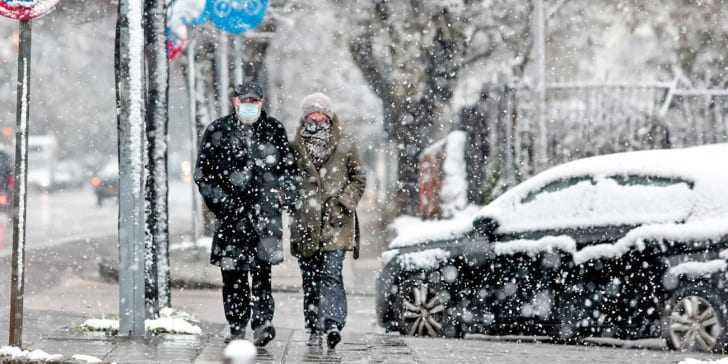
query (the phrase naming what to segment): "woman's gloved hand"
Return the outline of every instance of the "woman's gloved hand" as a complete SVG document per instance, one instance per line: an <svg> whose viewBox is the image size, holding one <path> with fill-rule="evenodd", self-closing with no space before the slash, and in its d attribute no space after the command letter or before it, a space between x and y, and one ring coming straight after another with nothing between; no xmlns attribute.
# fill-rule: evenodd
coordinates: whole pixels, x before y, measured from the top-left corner
<svg viewBox="0 0 728 364"><path fill-rule="evenodd" d="M334 227L342 227L350 214L348 209L336 200L330 200L327 207L328 220L330 225Z"/></svg>

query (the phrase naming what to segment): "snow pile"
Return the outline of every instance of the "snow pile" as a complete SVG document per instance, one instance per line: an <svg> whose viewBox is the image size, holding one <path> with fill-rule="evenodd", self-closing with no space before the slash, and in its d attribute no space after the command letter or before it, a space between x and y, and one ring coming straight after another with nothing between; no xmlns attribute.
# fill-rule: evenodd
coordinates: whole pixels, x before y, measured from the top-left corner
<svg viewBox="0 0 728 364"><path fill-rule="evenodd" d="M710 275L717 272L725 271L728 266L728 263L722 259L714 260L702 262L697 261L681 263L669 269L668 274L675 276L680 276L684 275L693 278Z"/></svg>
<svg viewBox="0 0 728 364"><path fill-rule="evenodd" d="M204 236L200 238L195 242L189 241L184 241L180 243L172 244L170 246L170 251L185 251L195 249L203 249L207 251L207 252L211 252L212 242L212 237Z"/></svg>
<svg viewBox="0 0 728 364"><path fill-rule="evenodd" d="M72 355L72 359L83 362L91 364L100 363L102 363L102 360L96 357L88 355L78 354Z"/></svg>
<svg viewBox="0 0 728 364"><path fill-rule="evenodd" d="M398 257L398 262L403 269L409 271L423 269L431 269L439 267L442 262L446 261L449 257L450 253L442 249L432 249L416 252L403 254Z"/></svg>
<svg viewBox="0 0 728 364"><path fill-rule="evenodd" d="M456 213L451 219L443 220L424 220L420 218L409 216L403 216L396 219L389 227L396 231L397 236L390 244L390 248L394 248L410 246L429 241L445 240L459 237L472 230L472 221L480 209L476 206L469 206L463 210Z"/></svg>
<svg viewBox="0 0 728 364"><path fill-rule="evenodd" d="M152 320L149 319L145 320L145 326L147 331L154 334L162 334L166 333L173 334L185 334L198 335L202 332L199 326L195 325L193 322L197 322L192 316L184 312L178 311L168 307L160 310L160 317ZM114 334L118 333L119 327L119 321L110 319L88 319L80 327L81 330L88 331L99 331L108 332Z"/></svg>
<svg viewBox="0 0 728 364"><path fill-rule="evenodd" d="M0 359L2 358L19 359L35 361L58 361L62 359L64 355L56 354L49 354L41 350L36 350L30 351L24 350L20 348L12 346L2 346L0 349Z"/></svg>
<svg viewBox="0 0 728 364"><path fill-rule="evenodd" d="M467 193L468 187L465 154L465 147L467 139L467 134L463 131L455 131L448 134L446 145L446 154L443 166L443 181L440 195L442 211L444 216L449 217L466 208L467 204Z"/></svg>

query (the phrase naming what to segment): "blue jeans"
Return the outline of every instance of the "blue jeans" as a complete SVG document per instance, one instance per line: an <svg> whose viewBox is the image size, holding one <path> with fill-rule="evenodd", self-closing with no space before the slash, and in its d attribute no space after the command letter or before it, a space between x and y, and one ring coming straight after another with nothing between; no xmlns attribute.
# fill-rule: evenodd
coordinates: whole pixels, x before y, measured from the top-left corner
<svg viewBox="0 0 728 364"><path fill-rule="evenodd" d="M304 296L303 304L306 329L312 332L325 332L334 328L342 330L345 324L347 313L347 303L342 274L343 262L346 251L338 250L329 252L320 252L311 257L299 259L299 265L302 273Z"/></svg>

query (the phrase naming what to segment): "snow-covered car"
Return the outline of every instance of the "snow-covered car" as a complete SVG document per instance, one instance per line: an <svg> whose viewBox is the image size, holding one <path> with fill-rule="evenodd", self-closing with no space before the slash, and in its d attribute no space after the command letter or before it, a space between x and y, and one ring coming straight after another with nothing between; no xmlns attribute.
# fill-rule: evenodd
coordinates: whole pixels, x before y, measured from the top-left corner
<svg viewBox="0 0 728 364"><path fill-rule="evenodd" d="M410 335L459 337L468 332L503 334L545 334L566 342L589 336L628 338L664 336L672 349L725 350L728 343L728 311L728 275L723 250L728 248L728 169L723 165L728 158L728 143L693 148L631 152L582 159L551 168L517 185L483 208L469 207L450 220L426 221L411 217L399 218L394 224L397 235L383 255L384 266L377 279L377 311L379 322L385 329Z"/></svg>

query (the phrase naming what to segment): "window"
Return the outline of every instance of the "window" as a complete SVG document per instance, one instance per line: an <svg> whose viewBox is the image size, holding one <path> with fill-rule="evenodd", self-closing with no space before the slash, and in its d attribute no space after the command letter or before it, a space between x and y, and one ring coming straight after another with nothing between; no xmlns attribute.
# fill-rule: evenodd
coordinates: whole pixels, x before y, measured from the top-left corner
<svg viewBox="0 0 728 364"><path fill-rule="evenodd" d="M687 185L692 190L694 186L694 183L680 178L672 177L664 177L641 175L615 175L609 177L617 182L618 185L623 186L643 186L666 187L683 183Z"/></svg>
<svg viewBox="0 0 728 364"><path fill-rule="evenodd" d="M549 183L540 189L536 191L529 193L526 197L521 200L521 203L524 204L531 202L536 199L539 195L547 193L552 193L564 190L571 187L576 185L582 182L589 181L592 185L596 182L589 176L579 176L577 177L573 177L562 179L557 180Z"/></svg>

